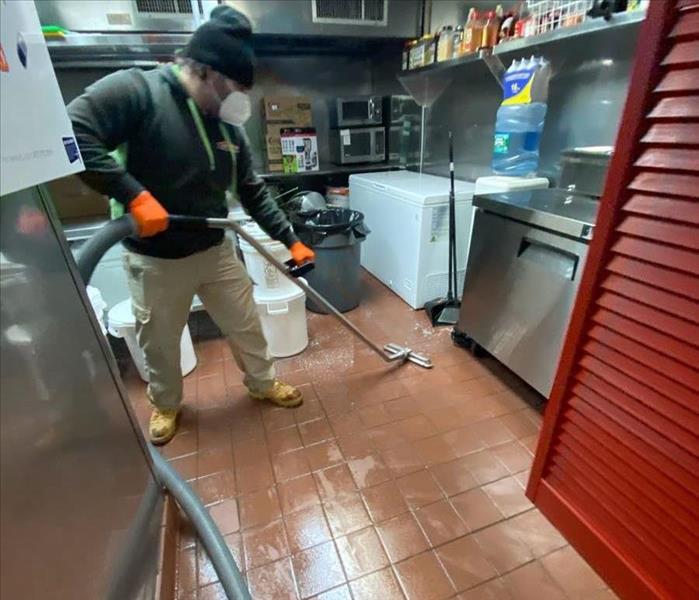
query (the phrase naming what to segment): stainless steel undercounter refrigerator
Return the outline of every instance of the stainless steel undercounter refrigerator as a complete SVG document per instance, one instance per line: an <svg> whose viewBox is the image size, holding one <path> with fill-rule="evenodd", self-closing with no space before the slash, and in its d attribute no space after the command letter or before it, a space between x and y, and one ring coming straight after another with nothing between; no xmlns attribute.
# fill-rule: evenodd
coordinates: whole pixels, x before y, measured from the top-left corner
<svg viewBox="0 0 699 600"><path fill-rule="evenodd" d="M473 202L475 208L474 223L460 315L455 331L455 337L468 338L487 351L545 396L549 395L563 342L594 228L598 204L597 198L560 189L542 189L533 191L475 196Z"/></svg>

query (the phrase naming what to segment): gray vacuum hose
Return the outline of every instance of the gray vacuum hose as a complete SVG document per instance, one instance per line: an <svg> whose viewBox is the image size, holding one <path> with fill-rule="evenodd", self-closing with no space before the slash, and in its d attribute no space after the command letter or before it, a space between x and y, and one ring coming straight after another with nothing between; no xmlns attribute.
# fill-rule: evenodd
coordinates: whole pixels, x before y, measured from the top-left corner
<svg viewBox="0 0 699 600"><path fill-rule="evenodd" d="M111 221L103 227L81 246L77 260L77 266L84 283L87 286L97 265L105 253L113 246L126 237L136 235L137 232L136 225L132 217L129 215Z"/></svg>
<svg viewBox="0 0 699 600"><path fill-rule="evenodd" d="M228 546L208 512L191 488L152 445L148 442L154 472L158 481L173 497L190 520L212 563L222 586L229 600L251 600L251 596ZM88 284L96 266L106 251L124 238L137 233L136 226L130 215L111 221L90 238L82 247L77 258L77 266L84 283Z"/></svg>
<svg viewBox="0 0 699 600"><path fill-rule="evenodd" d="M149 442L153 464L157 477L166 490L173 496L192 524L210 559L215 569L221 584L229 600L251 600L250 593L230 551L218 528L196 494L153 446Z"/></svg>

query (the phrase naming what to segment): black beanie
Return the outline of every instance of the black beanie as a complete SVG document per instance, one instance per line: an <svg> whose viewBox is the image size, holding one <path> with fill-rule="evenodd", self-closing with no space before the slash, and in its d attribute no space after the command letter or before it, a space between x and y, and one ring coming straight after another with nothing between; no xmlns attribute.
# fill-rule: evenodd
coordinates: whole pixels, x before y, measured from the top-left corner
<svg viewBox="0 0 699 600"><path fill-rule="evenodd" d="M208 66L220 73L246 87L252 87L254 78L254 56L248 42L252 32L252 27L246 16L227 5L220 5L212 11L209 20L196 29L181 55Z"/></svg>

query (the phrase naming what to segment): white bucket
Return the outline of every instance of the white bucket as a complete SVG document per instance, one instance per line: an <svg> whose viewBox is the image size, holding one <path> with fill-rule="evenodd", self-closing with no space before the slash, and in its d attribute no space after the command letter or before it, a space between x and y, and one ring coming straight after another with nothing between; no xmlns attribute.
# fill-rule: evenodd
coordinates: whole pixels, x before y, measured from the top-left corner
<svg viewBox="0 0 699 600"><path fill-rule="evenodd" d="M107 320L109 333L115 337L124 339L140 376L145 382L149 380L147 372L145 357L138 343L135 330L135 318L132 311L130 299L119 303L109 310ZM187 375L196 367L197 361L188 325L184 326L180 342L182 375Z"/></svg>
<svg viewBox="0 0 699 600"><path fill-rule="evenodd" d="M294 284L291 293L282 294L278 293L270 294L257 285L254 289L254 296L264 335L267 341L270 353L274 357L278 358L291 356L300 353L308 346L308 337L305 304L305 293Z"/></svg>
<svg viewBox="0 0 699 600"><path fill-rule="evenodd" d="M233 221L237 224L241 226L251 222L252 220L239 203L235 202L235 207L231 207L228 214L228 219ZM225 235L233 241L238 257L245 261L240 248L240 242L238 236L231 230L227 228Z"/></svg>
<svg viewBox="0 0 699 600"><path fill-rule="evenodd" d="M277 268L262 257L251 245L241 238L239 242L247 270L254 283L259 287L263 294L278 296L287 296L298 291L297 286L286 278ZM291 258L291 254L283 244L270 238L256 223L249 223L243 227L257 241L280 262L285 262Z"/></svg>
<svg viewBox="0 0 699 600"><path fill-rule="evenodd" d="M251 218L240 205L230 210L228 214L228 219L232 220L237 223L242 225L248 223L252 220Z"/></svg>
<svg viewBox="0 0 699 600"><path fill-rule="evenodd" d="M102 296L100 290L92 286L86 286L87 295L96 317L99 323L100 328L103 334L107 334L104 321L104 312L108 305L104 301Z"/></svg>

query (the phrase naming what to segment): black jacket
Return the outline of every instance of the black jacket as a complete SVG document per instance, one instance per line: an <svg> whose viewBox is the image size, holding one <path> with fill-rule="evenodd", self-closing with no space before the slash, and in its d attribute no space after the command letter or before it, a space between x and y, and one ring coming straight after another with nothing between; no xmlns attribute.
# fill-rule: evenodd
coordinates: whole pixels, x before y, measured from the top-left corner
<svg viewBox="0 0 699 600"><path fill-rule="evenodd" d="M81 178L99 192L114 198L125 206L144 189L148 189L169 213L208 217L226 217L225 191L231 187L233 168L230 152L219 128L220 119L201 115L214 157L214 170L187 103L187 95L170 65L150 71L131 69L113 73L96 82L69 104L68 110L86 168ZM253 172L249 143L242 128L224 124L236 151L237 192L242 205L269 235L289 246L297 239L286 217L270 196L264 183ZM142 254L164 258L180 258L206 249L222 241L223 231L187 232L168 230L149 238L128 238L124 243L129 249ZM127 162L124 168L108 153L126 143Z"/></svg>

